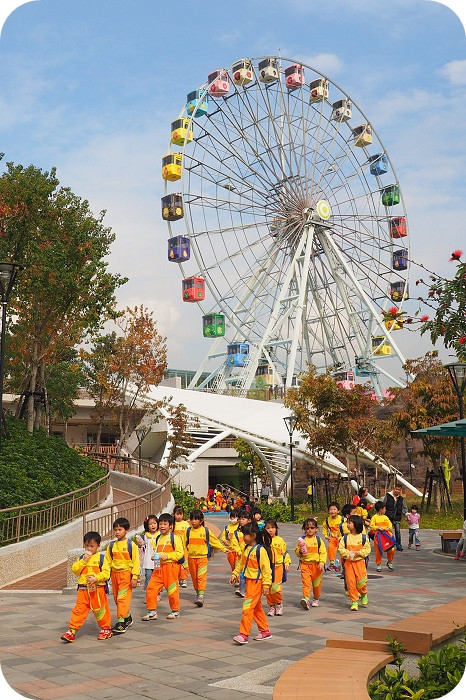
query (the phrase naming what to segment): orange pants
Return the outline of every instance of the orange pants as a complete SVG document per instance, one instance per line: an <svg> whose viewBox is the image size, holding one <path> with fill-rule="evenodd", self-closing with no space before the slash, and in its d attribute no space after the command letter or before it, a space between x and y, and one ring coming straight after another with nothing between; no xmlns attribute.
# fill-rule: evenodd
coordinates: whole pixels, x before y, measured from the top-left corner
<svg viewBox="0 0 466 700"><path fill-rule="evenodd" d="M125 619L130 615L130 607L132 595L132 591L131 582L132 576L130 571L117 571L111 570L111 578L114 601L117 607L117 617Z"/></svg>
<svg viewBox="0 0 466 700"><path fill-rule="evenodd" d="M109 629L111 626L111 615L106 592L104 586L98 586L95 591L90 592L86 589L78 588L76 602L71 614L69 625L70 629L78 630L82 626L91 610L94 614L98 625L103 629Z"/></svg>
<svg viewBox="0 0 466 700"><path fill-rule="evenodd" d="M227 554L227 559L232 571L234 570L238 557L234 551L229 551Z"/></svg>
<svg viewBox="0 0 466 700"><path fill-rule="evenodd" d="M188 565L194 589L199 595L203 595L205 591L207 578L208 558L206 557L192 558L188 558Z"/></svg>
<svg viewBox="0 0 466 700"><path fill-rule="evenodd" d="M376 565L380 565L382 561L382 553L379 548L377 540L377 536L374 539L374 546ZM386 551L387 559L388 563L394 560L395 547L392 548Z"/></svg>
<svg viewBox="0 0 466 700"><path fill-rule="evenodd" d="M253 619L258 627L259 631L267 631L269 628L266 616L262 606L261 598L263 586L262 579L256 580L245 578L246 590L242 610L242 616L240 626L240 633L248 636L251 632Z"/></svg>
<svg viewBox="0 0 466 700"><path fill-rule="evenodd" d="M180 564L179 579L180 581L187 580L188 578L188 566L187 562L186 562L181 565Z"/></svg>
<svg viewBox="0 0 466 700"><path fill-rule="evenodd" d="M282 589L283 567L283 563L279 564L274 564L274 579L270 588L270 592L266 596L267 603L271 606L282 603Z"/></svg>
<svg viewBox="0 0 466 700"><path fill-rule="evenodd" d="M311 585L312 583L313 595L314 599L319 599L321 594L321 588L322 584L323 572L319 567L319 564L315 562L306 563L301 561L300 565L303 597L307 600L310 600Z"/></svg>
<svg viewBox="0 0 466 700"><path fill-rule="evenodd" d="M157 595L163 588L167 589L169 604L172 611L179 611L180 607L179 586L178 582L180 573L180 565L174 562L161 563L161 568L154 569L146 591L146 606L148 610L157 610Z"/></svg>
<svg viewBox="0 0 466 700"><path fill-rule="evenodd" d="M367 593L367 572L365 560L358 560L354 561L347 559L344 564L345 583L348 591L351 602L358 601L360 596Z"/></svg>
<svg viewBox="0 0 466 700"><path fill-rule="evenodd" d="M338 547L339 541L338 537L333 537L333 536L329 538L328 543L328 560L331 562L335 562L335 561L337 554Z"/></svg>

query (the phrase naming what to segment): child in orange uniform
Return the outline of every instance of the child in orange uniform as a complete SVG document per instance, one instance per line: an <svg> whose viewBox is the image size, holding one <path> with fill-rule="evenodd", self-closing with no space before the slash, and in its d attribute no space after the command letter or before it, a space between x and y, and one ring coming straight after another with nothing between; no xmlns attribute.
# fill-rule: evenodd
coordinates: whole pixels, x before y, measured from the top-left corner
<svg viewBox="0 0 466 700"><path fill-rule="evenodd" d="M386 550L387 558L387 566L390 571L393 570L393 563L395 547L395 543L388 549L383 550L383 542L379 533L383 533L393 539L393 526L386 514L386 505L381 501L377 501L374 506L375 513L370 520L370 530L374 537L374 546L376 562L376 571L381 572L382 554Z"/></svg>
<svg viewBox="0 0 466 700"><path fill-rule="evenodd" d="M61 635L62 640L69 643L75 641L75 635L86 619L91 609L101 630L97 638L102 641L112 637L111 618L106 589L106 583L110 576L110 569L104 558L104 554L98 552L102 538L99 533L91 531L85 534L83 541L85 552L72 566L72 571L78 578L78 586L76 602L71 614L68 631Z"/></svg>
<svg viewBox="0 0 466 700"><path fill-rule="evenodd" d="M179 569L184 557L184 547L181 538L171 531L174 521L173 516L169 513L164 513L159 516L159 532L154 549L154 569L146 593L146 602L147 612L141 619L145 621L157 620L157 609L158 595L162 588L166 589L171 610L166 618L171 620L179 617L180 604L179 591Z"/></svg>
<svg viewBox="0 0 466 700"><path fill-rule="evenodd" d="M202 607L204 603L204 596L206 587L208 563L211 553L212 547L228 554L228 549L224 547L217 537L210 532L204 525L204 516L201 510L195 509L190 514L190 521L191 525L186 532L186 546L188 554L188 565L194 589L196 593L195 605Z"/></svg>
<svg viewBox="0 0 466 700"><path fill-rule="evenodd" d="M340 508L338 503L334 502L329 504L329 515L325 520L322 529L323 536L328 540L328 554L329 564L326 570L330 571L339 572L340 568L336 563L336 557L338 549L338 545L341 534L340 529L343 519L339 512Z"/></svg>
<svg viewBox="0 0 466 700"><path fill-rule="evenodd" d="M230 512L229 517L230 519L228 524L224 528L220 540L224 546L228 548L227 559L233 572L236 562L240 555L237 552L237 545L239 544L238 521L238 511L233 508Z"/></svg>
<svg viewBox="0 0 466 700"><path fill-rule="evenodd" d="M132 589L138 585L140 570L139 549L126 537L131 526L127 518L117 518L113 524L113 530L116 539L110 542L106 551L105 558L111 572L112 589L115 603L117 607L117 622L113 629L113 633L122 634L133 622L130 612L130 607L132 595Z"/></svg>
<svg viewBox="0 0 466 700"><path fill-rule="evenodd" d="M287 546L283 538L278 535L278 525L276 521L272 519L265 520L265 528L271 537L273 580L271 585L269 594L266 596L269 607L268 616L281 616L283 612L282 584L286 579L286 572L288 572L291 562L291 558L287 550Z"/></svg>
<svg viewBox="0 0 466 700"><path fill-rule="evenodd" d="M261 599L262 594L268 595L272 579L272 555L270 547L272 539L267 531L260 531L255 523L248 523L243 528L243 533L245 548L240 559L237 563L230 579L231 586L238 579L241 573L244 575L246 583L246 592L242 610L242 616L239 634L232 638L240 646L248 643L253 620L257 623L259 632L253 640L261 641L273 638L262 606Z"/></svg>
<svg viewBox="0 0 466 700"><path fill-rule="evenodd" d="M185 513L183 506L175 506L173 513L174 519L173 533L179 535L183 543L184 551L184 561L180 566L179 585L182 589L187 587L188 571L186 544L186 532L189 527L189 522L184 519Z"/></svg>
<svg viewBox="0 0 466 700"><path fill-rule="evenodd" d="M324 568L327 557L327 553L325 545L323 541L317 534L317 521L313 518L306 518L302 527L305 536L298 539L298 541L295 552L300 561L300 565L303 597L300 602L302 607L306 610L319 605ZM310 597L311 583L313 591L313 599L311 604Z"/></svg>
<svg viewBox="0 0 466 700"><path fill-rule="evenodd" d="M348 517L347 526L350 534L344 534L339 543L339 551L341 558L344 563L345 581L346 586L351 602L351 610L358 610L358 602L361 598L361 605L365 607L368 603L366 558L370 553L370 541L367 535L363 532L364 528L364 521L362 516L353 515Z"/></svg>

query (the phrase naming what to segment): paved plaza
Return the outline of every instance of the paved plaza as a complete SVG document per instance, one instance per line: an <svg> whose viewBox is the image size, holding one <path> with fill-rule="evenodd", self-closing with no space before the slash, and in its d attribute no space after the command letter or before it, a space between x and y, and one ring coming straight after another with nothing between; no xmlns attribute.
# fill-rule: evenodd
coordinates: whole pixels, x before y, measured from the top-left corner
<svg viewBox="0 0 466 700"><path fill-rule="evenodd" d="M202 698L225 700L271 697L274 683L287 666L325 645L327 637L362 638L362 625L388 623L466 596L466 561L435 553L441 542L437 532L421 530L422 548L396 553L393 573L384 568L380 574L376 573L373 553L369 568L369 607L351 613L341 578L331 573L325 573L320 607L306 611L300 606L301 588L294 547L301 530L299 526L287 524L279 528L293 556L289 579L284 585L284 616L269 618L273 638L265 642L252 641L240 648L231 641L239 629L242 601L228 584L230 569L223 554L216 554L210 562L205 606L200 609L194 606L192 588L181 589L181 618L172 621L165 619L169 611L166 593L159 605L159 620L149 622L139 621L145 610L143 589L135 589L132 606L133 626L124 634L105 641L97 641L98 626L90 615L73 644L62 643L60 636L66 628L75 597L55 591L0 590L0 655L2 672L10 685L24 696L32 698L78 700L130 698L152 698L156 700L191 700ZM223 525L217 517L211 521L217 526ZM407 541L407 531L403 531L404 545ZM111 598L112 614L115 607Z"/></svg>

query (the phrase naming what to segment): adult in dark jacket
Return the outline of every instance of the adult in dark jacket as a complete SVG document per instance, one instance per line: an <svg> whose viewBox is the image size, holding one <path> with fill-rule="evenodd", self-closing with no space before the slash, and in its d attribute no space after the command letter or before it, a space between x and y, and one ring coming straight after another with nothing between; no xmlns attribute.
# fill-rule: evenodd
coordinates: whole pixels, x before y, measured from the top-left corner
<svg viewBox="0 0 466 700"><path fill-rule="evenodd" d="M392 491L385 494L383 501L386 507L386 515L390 520L394 527L394 532L396 541L401 551L402 551L401 532L401 521L406 514L408 509L401 493L402 489L401 485L396 484Z"/></svg>

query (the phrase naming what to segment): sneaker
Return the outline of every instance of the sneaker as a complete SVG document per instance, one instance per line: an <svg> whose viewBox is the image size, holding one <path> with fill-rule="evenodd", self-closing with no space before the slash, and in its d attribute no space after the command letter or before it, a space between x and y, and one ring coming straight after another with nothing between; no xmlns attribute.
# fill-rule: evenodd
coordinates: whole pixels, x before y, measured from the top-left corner
<svg viewBox="0 0 466 700"><path fill-rule="evenodd" d="M178 618L180 614L179 611L172 611L167 615L167 619L174 619Z"/></svg>
<svg viewBox="0 0 466 700"><path fill-rule="evenodd" d="M179 586L180 584L180 588L187 588L187 581L185 580L181 580Z"/></svg>
<svg viewBox="0 0 466 700"><path fill-rule="evenodd" d="M381 565L377 565L376 567L376 571L379 572L383 571L382 570L382 569Z"/></svg>
<svg viewBox="0 0 466 700"><path fill-rule="evenodd" d="M235 580L234 585L235 588L239 588L240 584L241 583L237 580Z"/></svg>
<svg viewBox="0 0 466 700"><path fill-rule="evenodd" d="M195 601L194 601L196 606L197 605L199 607L203 607L204 603L204 596L202 595L198 595Z"/></svg>
<svg viewBox="0 0 466 700"><path fill-rule="evenodd" d="M276 604L275 607L275 615L277 616L281 616L283 613L283 604Z"/></svg>
<svg viewBox="0 0 466 700"><path fill-rule="evenodd" d="M258 635L256 635L253 639L256 641L263 641L272 638L272 634L269 629L264 631L260 631Z"/></svg>
<svg viewBox="0 0 466 700"><path fill-rule="evenodd" d="M391 562L387 562L387 564L386 564L388 569L391 571L393 570L393 566Z"/></svg>
<svg viewBox="0 0 466 700"><path fill-rule="evenodd" d="M351 604L350 609L352 611L358 611L358 603L357 601L353 601Z"/></svg>
<svg viewBox="0 0 466 700"><path fill-rule="evenodd" d="M459 556L462 558L465 557L465 552L463 551L461 551Z"/></svg>
<svg viewBox="0 0 466 700"><path fill-rule="evenodd" d="M126 630L126 626L124 621L118 621L112 629L113 634L121 634L125 632Z"/></svg>
<svg viewBox="0 0 466 700"><path fill-rule="evenodd" d="M362 594L360 601L362 606L367 606L368 604L368 594L366 593L367 594Z"/></svg>
<svg viewBox="0 0 466 700"><path fill-rule="evenodd" d="M276 615L276 611L275 606L271 606L268 611L267 614L269 616L274 616Z"/></svg>
<svg viewBox="0 0 466 700"><path fill-rule="evenodd" d="M153 611L148 611L147 614L141 617L141 620L144 621L156 620L157 618L157 611L155 610L151 610Z"/></svg>
<svg viewBox="0 0 466 700"><path fill-rule="evenodd" d="M130 627L133 623L133 620L131 615L129 615L124 621L126 629Z"/></svg>
<svg viewBox="0 0 466 700"><path fill-rule="evenodd" d="M238 590L235 590L235 594L237 597L244 598L245 596L245 595L240 589L236 589Z"/></svg>
<svg viewBox="0 0 466 700"><path fill-rule="evenodd" d="M411 549L412 547L412 546L410 543L408 546L408 549Z"/></svg>
<svg viewBox="0 0 466 700"><path fill-rule="evenodd" d="M70 629L69 630L61 635L61 639L66 642L71 643L75 641L75 632Z"/></svg>
<svg viewBox="0 0 466 700"><path fill-rule="evenodd" d="M341 571L341 567L339 566L334 566L333 572L334 571L336 573L340 573Z"/></svg>
<svg viewBox="0 0 466 700"><path fill-rule="evenodd" d="M318 607L319 605L319 600L317 599L313 599L312 604L311 602L311 607Z"/></svg>
<svg viewBox="0 0 466 700"><path fill-rule="evenodd" d="M459 560L460 556L459 554L456 554L454 558L455 560Z"/></svg>
<svg viewBox="0 0 466 700"><path fill-rule="evenodd" d="M416 550L419 550L421 547L421 545L416 545Z"/></svg>
<svg viewBox="0 0 466 700"><path fill-rule="evenodd" d="M105 640L111 638L113 635L113 633L111 629L102 629L98 636L97 637L98 640Z"/></svg>
<svg viewBox="0 0 466 700"><path fill-rule="evenodd" d="M332 563L330 564L326 567L327 572L328 571L334 572L335 571L335 567L333 563Z"/></svg>
<svg viewBox="0 0 466 700"><path fill-rule="evenodd" d="M248 643L248 636L245 635L240 633L234 637L233 636L233 641L240 645L243 645Z"/></svg>
<svg viewBox="0 0 466 700"><path fill-rule="evenodd" d="M304 598L302 598L300 602L301 606L306 610L309 610L310 608L310 602Z"/></svg>

